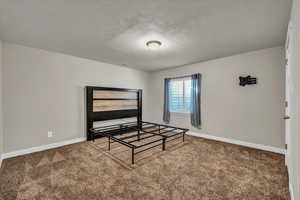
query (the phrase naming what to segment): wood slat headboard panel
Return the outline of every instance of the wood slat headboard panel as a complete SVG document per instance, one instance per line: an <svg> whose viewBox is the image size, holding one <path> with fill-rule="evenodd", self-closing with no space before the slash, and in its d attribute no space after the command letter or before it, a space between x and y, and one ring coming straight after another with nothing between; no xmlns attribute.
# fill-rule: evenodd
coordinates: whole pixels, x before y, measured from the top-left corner
<svg viewBox="0 0 300 200"><path fill-rule="evenodd" d="M137 102L137 100L94 100L93 103L93 112L108 111L119 110L123 110L138 109Z"/></svg>
<svg viewBox="0 0 300 200"><path fill-rule="evenodd" d="M90 86L86 86L86 100L87 122L87 136L88 140L92 140L91 139L89 132L90 129L93 128L93 122L99 121L103 121L117 119L132 117L137 117L137 125L142 119L142 90L136 89L116 88L98 87Z"/></svg>
<svg viewBox="0 0 300 200"><path fill-rule="evenodd" d="M100 90L94 90L93 93L93 98L101 98L99 99L105 98L103 99L108 98L117 98L124 99L122 98L129 99L137 99L137 94L135 92L119 91Z"/></svg>

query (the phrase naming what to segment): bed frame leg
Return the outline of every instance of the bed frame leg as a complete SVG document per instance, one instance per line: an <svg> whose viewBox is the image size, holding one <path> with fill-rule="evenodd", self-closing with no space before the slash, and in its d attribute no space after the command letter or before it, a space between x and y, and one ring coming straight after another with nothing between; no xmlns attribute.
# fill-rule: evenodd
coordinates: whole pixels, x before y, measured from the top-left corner
<svg viewBox="0 0 300 200"><path fill-rule="evenodd" d="M109 152L111 148L111 144L110 137L108 137L108 150Z"/></svg>
<svg viewBox="0 0 300 200"><path fill-rule="evenodd" d="M183 133L183 139L182 137L184 143L185 139L185 133Z"/></svg>
<svg viewBox="0 0 300 200"><path fill-rule="evenodd" d="M137 138L139 142L140 140L140 130L138 130L138 133Z"/></svg>
<svg viewBox="0 0 300 200"><path fill-rule="evenodd" d="M134 165L134 160L135 162L134 155L135 157L134 148L132 148L132 149L132 158L131 156L132 160L132 165Z"/></svg>
<svg viewBox="0 0 300 200"><path fill-rule="evenodd" d="M165 146L166 138L163 138L162 146L162 150L165 151Z"/></svg>

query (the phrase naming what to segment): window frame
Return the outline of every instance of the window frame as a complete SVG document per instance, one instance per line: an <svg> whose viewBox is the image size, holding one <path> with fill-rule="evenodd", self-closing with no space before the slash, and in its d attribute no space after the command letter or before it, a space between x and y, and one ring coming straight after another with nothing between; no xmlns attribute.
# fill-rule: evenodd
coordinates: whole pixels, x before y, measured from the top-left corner
<svg viewBox="0 0 300 200"><path fill-rule="evenodd" d="M190 80L191 82L191 76L185 76L187 77L173 78L170 80L171 82L174 81L183 81L183 104L185 104L185 82L186 80ZM171 101L170 104L170 109L169 107L170 113L181 114L185 114L187 115L191 113L191 111L189 110L172 110L171 107ZM171 100L171 90L170 93L170 97L169 97Z"/></svg>

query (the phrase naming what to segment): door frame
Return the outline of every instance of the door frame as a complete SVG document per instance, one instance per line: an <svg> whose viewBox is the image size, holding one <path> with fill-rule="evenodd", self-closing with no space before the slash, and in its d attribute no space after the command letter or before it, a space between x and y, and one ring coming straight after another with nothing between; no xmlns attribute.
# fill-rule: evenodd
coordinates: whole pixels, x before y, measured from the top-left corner
<svg viewBox="0 0 300 200"><path fill-rule="evenodd" d="M285 159L285 164L288 168L290 161L290 151L289 147L291 142L290 139L291 132L290 121L291 109L290 105L291 99L291 95L293 86L291 76L291 68L290 64L291 60L290 58L291 50L292 33L293 31L292 27L292 23L290 20L288 27L286 42L285 49L286 64L285 69L286 67L285 76L286 74L285 85L285 99L286 103L285 108L285 118L284 116L285 122L285 142L286 146Z"/></svg>

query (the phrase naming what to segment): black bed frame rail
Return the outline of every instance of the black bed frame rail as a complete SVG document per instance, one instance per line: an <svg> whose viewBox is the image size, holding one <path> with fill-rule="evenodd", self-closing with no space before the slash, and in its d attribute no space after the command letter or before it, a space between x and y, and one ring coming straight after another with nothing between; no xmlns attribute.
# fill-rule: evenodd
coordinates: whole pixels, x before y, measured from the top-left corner
<svg viewBox="0 0 300 200"><path fill-rule="evenodd" d="M139 122L132 122L119 124L108 126L104 126L90 129L91 137L94 142L95 138L104 137L108 138L108 150L110 151L111 147L111 143L117 142L118 143L131 148L131 156L133 165L135 161L135 155L143 152L150 149L160 146L162 146L162 151L165 151L166 147L166 142L172 141L181 138L184 143L186 131L187 133L188 129L180 128L172 126L159 124L150 122L141 121ZM137 132L137 134L127 136L121 135L116 135L116 130L119 130L121 132L127 131ZM159 138L154 140L144 143L138 145L132 143L148 139L153 137L157 137Z"/></svg>

